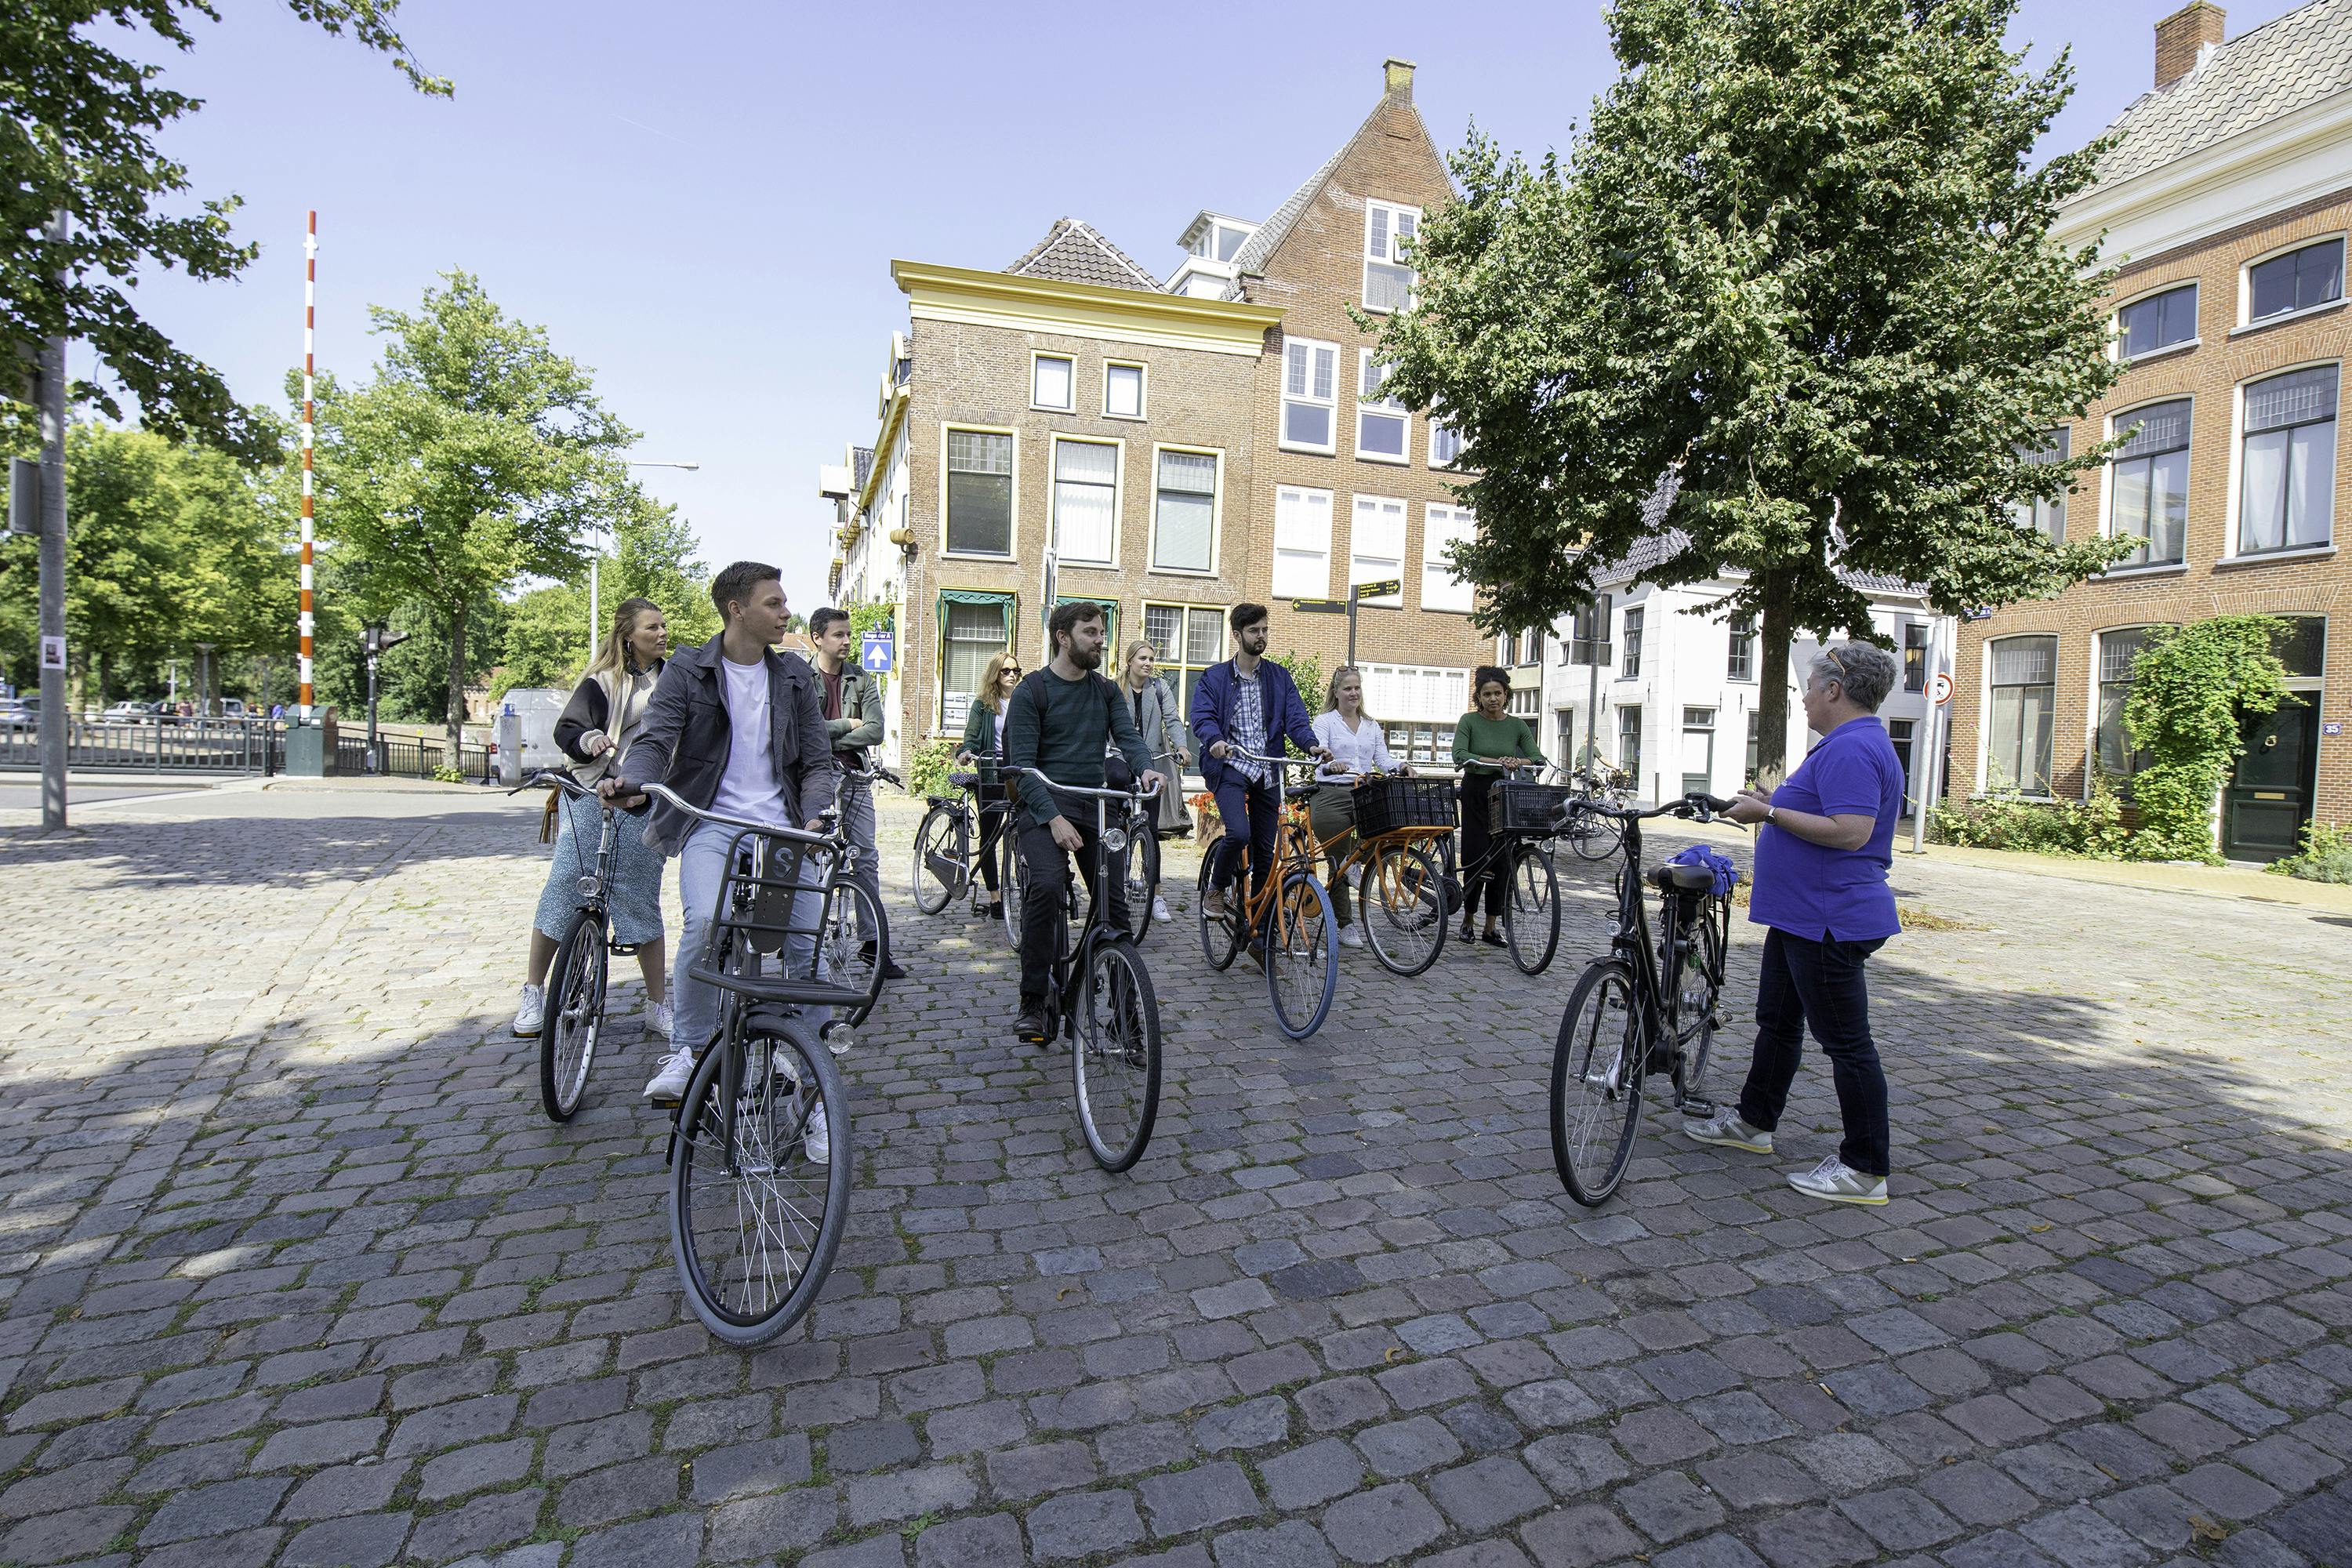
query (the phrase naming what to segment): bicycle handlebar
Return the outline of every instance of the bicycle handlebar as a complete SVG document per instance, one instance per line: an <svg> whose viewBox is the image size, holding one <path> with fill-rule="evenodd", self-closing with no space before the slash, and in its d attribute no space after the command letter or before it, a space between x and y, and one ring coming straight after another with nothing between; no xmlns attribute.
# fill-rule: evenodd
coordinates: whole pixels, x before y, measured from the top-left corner
<svg viewBox="0 0 2352 1568"><path fill-rule="evenodd" d="M1249 752L1225 742L1228 748L1227 758L1237 758L1290 767L1321 767L1326 759L1311 756L1300 758L1271 756Z"/></svg>
<svg viewBox="0 0 2352 1568"><path fill-rule="evenodd" d="M637 786L640 793L658 797L697 820L780 837L807 845L828 846L835 842L835 836L812 833L797 828L730 816L705 810L691 805L664 784L647 783Z"/></svg>
<svg viewBox="0 0 2352 1568"><path fill-rule="evenodd" d="M1024 776L1034 777L1055 793L1068 795L1117 800L1139 800L1157 798L1161 782L1155 779L1149 788L1120 790L1062 784L1044 774L1040 770L999 764L1000 777L1010 779Z"/></svg>
<svg viewBox="0 0 2352 1568"><path fill-rule="evenodd" d="M578 795L593 795L597 792L583 784L569 773L560 770L541 770L526 778L506 793L510 796L530 788L554 785L568 794Z"/></svg>
<svg viewBox="0 0 2352 1568"><path fill-rule="evenodd" d="M1667 816L1692 817L1703 823L1709 822L1727 812L1732 802L1697 791L1646 810L1619 805L1595 799L1579 798L1563 803L1562 813L1584 811L1622 820L1639 821Z"/></svg>

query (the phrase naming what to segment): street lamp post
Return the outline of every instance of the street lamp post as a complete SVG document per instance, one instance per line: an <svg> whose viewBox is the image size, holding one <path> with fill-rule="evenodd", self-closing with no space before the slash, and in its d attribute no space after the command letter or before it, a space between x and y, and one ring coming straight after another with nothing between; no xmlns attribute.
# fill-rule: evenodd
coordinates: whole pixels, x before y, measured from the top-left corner
<svg viewBox="0 0 2352 1568"><path fill-rule="evenodd" d="M599 568L601 551L592 553L590 564L589 657L593 662L602 635L599 595ZM698 470L698 461L625 460L624 466L629 468L668 468L690 472Z"/></svg>

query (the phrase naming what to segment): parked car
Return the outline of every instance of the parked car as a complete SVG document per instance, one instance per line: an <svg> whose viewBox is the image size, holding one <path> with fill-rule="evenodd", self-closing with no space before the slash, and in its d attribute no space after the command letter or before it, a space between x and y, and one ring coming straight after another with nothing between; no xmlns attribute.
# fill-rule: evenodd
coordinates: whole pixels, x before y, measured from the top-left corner
<svg viewBox="0 0 2352 1568"><path fill-rule="evenodd" d="M152 719L153 715L153 705L148 702L126 700L113 703L104 710L99 717L107 721L138 721Z"/></svg>
<svg viewBox="0 0 2352 1568"><path fill-rule="evenodd" d="M38 728L39 711L37 700L12 699L0 699L0 729L19 730L32 730Z"/></svg>
<svg viewBox="0 0 2352 1568"><path fill-rule="evenodd" d="M220 699L219 705L221 717L236 720L242 720L252 716L246 702L241 700L230 699Z"/></svg>

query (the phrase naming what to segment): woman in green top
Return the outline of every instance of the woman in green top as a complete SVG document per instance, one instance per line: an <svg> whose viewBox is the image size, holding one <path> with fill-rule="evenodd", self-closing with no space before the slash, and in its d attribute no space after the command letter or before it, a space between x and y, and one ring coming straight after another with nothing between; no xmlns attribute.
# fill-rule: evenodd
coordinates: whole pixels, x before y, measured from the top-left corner
<svg viewBox="0 0 2352 1568"><path fill-rule="evenodd" d="M1509 674L1499 667L1481 666L1473 674L1474 710L1458 720L1452 755L1455 765L1462 769L1462 865L1473 869L1473 879L1465 891L1461 936L1465 943L1472 939L1473 921L1484 894L1485 927L1480 940L1491 947L1505 945L1496 925L1507 893L1501 856L1486 864L1492 840L1491 795L1493 783L1529 764L1540 765L1545 761L1533 731L1524 720L1506 712L1509 697Z"/></svg>

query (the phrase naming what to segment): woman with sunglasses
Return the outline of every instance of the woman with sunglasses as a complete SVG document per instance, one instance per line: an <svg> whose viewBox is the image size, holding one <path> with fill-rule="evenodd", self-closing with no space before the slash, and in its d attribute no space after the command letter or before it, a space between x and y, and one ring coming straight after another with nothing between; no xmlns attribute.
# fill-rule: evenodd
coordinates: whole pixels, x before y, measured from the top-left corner
<svg viewBox="0 0 2352 1568"><path fill-rule="evenodd" d="M973 766L985 758L992 765L1001 759L1006 704L1025 673L1017 658L1008 649L992 657L984 668L981 687L971 706L957 761L960 765ZM981 816L980 868L984 887L992 896L988 912L991 918L1002 919L1003 910L999 883L997 847L1006 818L1007 793L992 777L976 787L973 795Z"/></svg>

